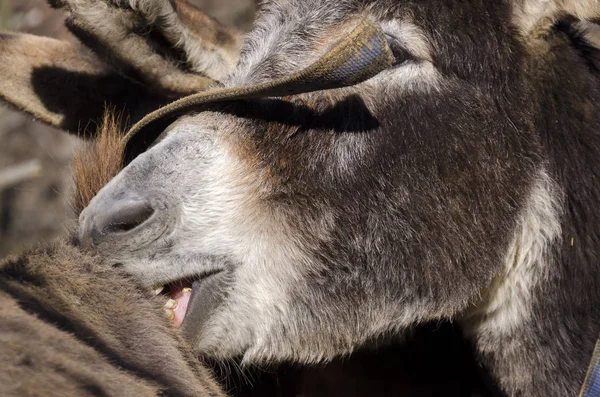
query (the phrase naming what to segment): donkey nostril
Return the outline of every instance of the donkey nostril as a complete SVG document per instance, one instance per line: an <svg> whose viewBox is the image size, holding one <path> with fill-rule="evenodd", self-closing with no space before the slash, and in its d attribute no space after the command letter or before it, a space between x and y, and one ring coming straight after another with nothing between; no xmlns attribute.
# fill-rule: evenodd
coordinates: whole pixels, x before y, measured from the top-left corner
<svg viewBox="0 0 600 397"><path fill-rule="evenodd" d="M161 207L155 207L145 200L125 199L121 198L116 200L97 200L81 212L79 223L79 238L82 247L98 247L102 244L112 246L120 244L132 244L135 232L136 241L153 235L152 232L163 230L159 227L151 227L161 224L156 222L160 215ZM127 243L120 240L126 237Z"/></svg>
<svg viewBox="0 0 600 397"><path fill-rule="evenodd" d="M97 225L102 235L127 232L136 228L141 225L153 215L155 211L151 206L145 203L131 203L121 206L120 208L113 212L104 216Z"/></svg>

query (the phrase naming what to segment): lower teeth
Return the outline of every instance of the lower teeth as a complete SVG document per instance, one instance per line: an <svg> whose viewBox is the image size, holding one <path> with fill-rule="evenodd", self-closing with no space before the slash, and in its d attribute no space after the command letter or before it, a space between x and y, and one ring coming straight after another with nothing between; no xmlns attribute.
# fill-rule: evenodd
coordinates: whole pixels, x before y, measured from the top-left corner
<svg viewBox="0 0 600 397"><path fill-rule="evenodd" d="M171 309L165 308L165 313L168 319L172 321L175 317L175 314L173 310Z"/></svg>

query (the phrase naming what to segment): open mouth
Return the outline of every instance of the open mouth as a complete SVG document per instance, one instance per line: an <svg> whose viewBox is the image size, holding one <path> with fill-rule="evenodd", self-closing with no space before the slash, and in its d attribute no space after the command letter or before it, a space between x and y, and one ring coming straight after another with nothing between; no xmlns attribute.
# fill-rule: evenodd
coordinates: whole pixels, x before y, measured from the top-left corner
<svg viewBox="0 0 600 397"><path fill-rule="evenodd" d="M172 322L175 328L180 328L184 320L190 306L191 299L194 291L200 289L202 283L211 277L221 272L221 269L192 278L188 278L169 283L154 290L155 295L163 295L169 298L164 307L165 312L167 316Z"/></svg>

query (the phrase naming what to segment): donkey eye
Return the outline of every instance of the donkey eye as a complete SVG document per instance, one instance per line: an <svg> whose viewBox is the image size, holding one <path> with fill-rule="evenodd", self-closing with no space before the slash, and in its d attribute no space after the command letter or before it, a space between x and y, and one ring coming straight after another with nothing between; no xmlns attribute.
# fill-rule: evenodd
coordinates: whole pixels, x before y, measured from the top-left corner
<svg viewBox="0 0 600 397"><path fill-rule="evenodd" d="M397 39L387 33L386 35L388 42L388 44L395 58L394 66L398 66L413 58L411 54Z"/></svg>

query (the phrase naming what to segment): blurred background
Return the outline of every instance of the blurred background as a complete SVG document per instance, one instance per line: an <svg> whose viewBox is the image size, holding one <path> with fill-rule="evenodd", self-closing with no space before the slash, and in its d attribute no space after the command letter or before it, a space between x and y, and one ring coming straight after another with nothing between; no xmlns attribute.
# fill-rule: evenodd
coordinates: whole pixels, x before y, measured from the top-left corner
<svg viewBox="0 0 600 397"><path fill-rule="evenodd" d="M79 138L41 124L24 115L12 111L0 104L0 258L56 236L74 224L69 201L72 180L70 163L74 152L81 143ZM75 40L64 27L64 14L49 7L46 0L0 0L0 30L18 31L67 40ZM224 23L246 31L251 29L255 11L254 0L189 0L201 9Z"/></svg>

